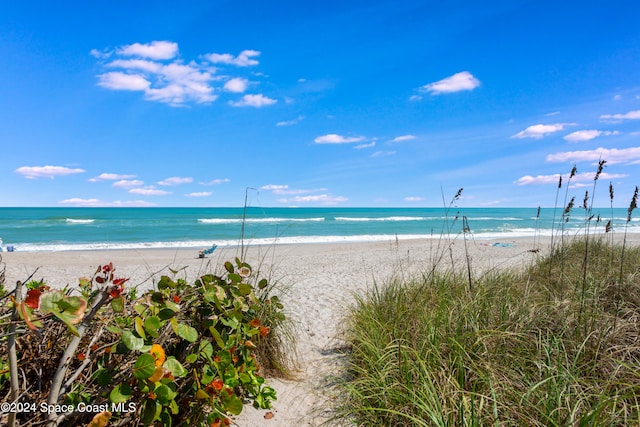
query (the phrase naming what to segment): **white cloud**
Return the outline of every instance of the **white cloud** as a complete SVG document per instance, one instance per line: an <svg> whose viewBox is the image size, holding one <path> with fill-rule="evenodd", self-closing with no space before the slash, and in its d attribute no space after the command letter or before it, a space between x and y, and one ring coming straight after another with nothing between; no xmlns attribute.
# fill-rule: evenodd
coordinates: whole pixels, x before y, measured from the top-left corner
<svg viewBox="0 0 640 427"><path fill-rule="evenodd" d="M585 162L589 161L593 162L597 162L601 160L606 160L608 164L623 163L634 163L640 160L640 147L631 147L622 149L612 148L611 149L599 147L598 149L580 151L562 152L551 154L546 157L546 161L551 162Z"/></svg>
<svg viewBox="0 0 640 427"><path fill-rule="evenodd" d="M246 106L259 108L265 106L271 105L277 102L277 100L269 98L261 94L247 94L242 97L241 101L234 102L230 102L230 105L237 107L246 107Z"/></svg>
<svg viewBox="0 0 640 427"><path fill-rule="evenodd" d="M426 85L420 88L422 90L430 93L434 95L445 93L451 93L468 90L472 90L479 86L480 86L480 81L467 71L463 71L441 80Z"/></svg>
<svg viewBox="0 0 640 427"><path fill-rule="evenodd" d="M570 142L582 142L591 140L596 138L600 136L607 136L616 135L620 133L617 131L611 131L589 130L580 130L582 131L577 131L569 134L564 137L564 139Z"/></svg>
<svg viewBox="0 0 640 427"><path fill-rule="evenodd" d="M115 68L122 68L128 70L139 70L151 73L157 73L162 72L163 64L156 62L147 60L139 59L117 59L107 64L108 67Z"/></svg>
<svg viewBox="0 0 640 427"><path fill-rule="evenodd" d="M361 136L353 137L347 137L336 134L327 134L325 135L319 136L314 139L314 142L318 144L338 144L353 143L362 141L366 138Z"/></svg>
<svg viewBox="0 0 640 427"><path fill-rule="evenodd" d="M522 186L536 184L551 184L558 185L561 174L554 174L552 175L524 176L515 181L514 184ZM595 172L588 172L584 173L578 173L571 178L571 184L578 184L588 182L593 182L595 176ZM610 174L603 171L598 178L602 180L609 180L623 178L627 177L629 175L621 174ZM563 183L567 184L570 174L562 174Z"/></svg>
<svg viewBox="0 0 640 427"><path fill-rule="evenodd" d="M97 75L97 84L105 89L142 92L146 100L164 103L177 107L193 104L205 104L213 102L219 97L218 92L225 91L233 93L243 93L250 83L246 78L215 76L216 68L205 60L186 62L179 58L177 42L158 41L147 44L136 43L121 47L109 52L100 52L94 49L90 53L103 63L104 72ZM217 57L213 54L204 56L211 60L212 55L216 62L230 63L241 66L255 65L259 62L253 59L259 52L245 49L238 57L224 55ZM250 95L231 105L259 107L272 104L277 101L261 95Z"/></svg>
<svg viewBox="0 0 640 427"><path fill-rule="evenodd" d="M210 192L192 192L194 193L185 194L186 197L208 197L212 195L214 193Z"/></svg>
<svg viewBox="0 0 640 427"><path fill-rule="evenodd" d="M136 43L123 46L116 50L118 54L126 56L136 56L158 60L165 60L173 58L178 54L178 44L174 42L164 41L155 41L146 44Z"/></svg>
<svg viewBox="0 0 640 427"><path fill-rule="evenodd" d="M252 58L256 57L260 55L260 51L250 50L243 50L236 58L232 55L227 53L223 54L219 54L215 53L205 55L206 59L213 63L219 63L233 65L241 67L253 66L258 64L259 62Z"/></svg>
<svg viewBox="0 0 640 427"><path fill-rule="evenodd" d="M103 173L95 177L88 180L91 182L107 181L118 180L122 180L134 178L137 176L135 175L125 175L110 173Z"/></svg>
<svg viewBox="0 0 640 427"><path fill-rule="evenodd" d="M372 142L364 144L360 144L355 146L354 149L364 149L373 147L377 144L375 143L377 142L373 141Z"/></svg>
<svg viewBox="0 0 640 427"><path fill-rule="evenodd" d="M158 196L170 194L171 193L163 190L156 189L156 188L152 186L148 187L140 188L134 188L130 190L129 189L129 193L134 194L152 196Z"/></svg>
<svg viewBox="0 0 640 427"><path fill-rule="evenodd" d="M404 198L404 201L409 202L419 202L424 200L424 198L419 196L410 196Z"/></svg>
<svg viewBox="0 0 640 427"><path fill-rule="evenodd" d="M270 184L262 186L258 189L262 190L269 191L274 191L285 190L289 188L288 185L283 185Z"/></svg>
<svg viewBox="0 0 640 427"><path fill-rule="evenodd" d="M81 173L85 173L85 170L78 168L70 168L59 166L54 166L49 165L45 166L26 166L20 167L14 171L28 179L48 178L52 179L58 176L63 176Z"/></svg>
<svg viewBox="0 0 640 427"><path fill-rule="evenodd" d="M612 120L616 121L629 120L640 120L640 110L636 110L634 111L630 111L626 113L622 114L612 114L602 115L601 114L600 119L605 120Z"/></svg>
<svg viewBox="0 0 640 427"><path fill-rule="evenodd" d="M132 201L120 201L104 202L94 198L90 199L73 198L64 200L57 202L60 204L71 205L79 207L151 207L156 205L152 203L140 200Z"/></svg>
<svg viewBox="0 0 640 427"><path fill-rule="evenodd" d="M397 152L395 151L377 151L373 153L372 152L371 157L386 157L391 156L397 154Z"/></svg>
<svg viewBox="0 0 640 427"><path fill-rule="evenodd" d="M164 186L171 186L185 184L193 182L193 178L189 177L170 177L158 182L159 185Z"/></svg>
<svg viewBox="0 0 640 427"><path fill-rule="evenodd" d="M215 179L211 181L207 182L200 182L201 185L209 186L213 185L217 185L230 182L230 179L226 178L222 179Z"/></svg>
<svg viewBox="0 0 640 427"><path fill-rule="evenodd" d="M419 101L423 99L423 97L419 95L412 95L411 97L410 95L409 101Z"/></svg>
<svg viewBox="0 0 640 427"><path fill-rule="evenodd" d="M243 78L232 78L225 83L223 87L225 91L236 93L240 93L245 92L248 86L248 80Z"/></svg>
<svg viewBox="0 0 640 427"><path fill-rule="evenodd" d="M557 123L555 124L538 124L527 127L526 129L512 136L511 138L517 138L522 139L527 138L540 139L548 135L562 130L566 127L576 125L572 123Z"/></svg>
<svg viewBox="0 0 640 427"><path fill-rule="evenodd" d="M613 99L614 101L618 101L622 100L622 95L618 94L614 96Z"/></svg>
<svg viewBox="0 0 640 427"><path fill-rule="evenodd" d="M299 116L295 119L294 119L286 121L281 121L276 123L276 126L291 126L296 124L300 122L304 119L304 116Z"/></svg>
<svg viewBox="0 0 640 427"><path fill-rule="evenodd" d="M130 180L122 179L124 180L120 180L113 183L112 186L118 188L129 188L143 186L144 182L140 180Z"/></svg>
<svg viewBox="0 0 640 427"><path fill-rule="evenodd" d="M98 85L105 88L115 90L143 91L147 91L151 83L142 76L134 74L130 74L119 72L108 72L98 76L99 80Z"/></svg>
<svg viewBox="0 0 640 427"><path fill-rule="evenodd" d="M394 143L406 141L416 139L416 136L412 135L401 135L403 136L398 136L392 139L390 142Z"/></svg>
<svg viewBox="0 0 640 427"><path fill-rule="evenodd" d="M325 205L333 205L344 202L348 201L348 199L344 197L340 196L333 196L326 194L319 195L297 196L287 199L280 199L281 202L286 203L319 203Z"/></svg>

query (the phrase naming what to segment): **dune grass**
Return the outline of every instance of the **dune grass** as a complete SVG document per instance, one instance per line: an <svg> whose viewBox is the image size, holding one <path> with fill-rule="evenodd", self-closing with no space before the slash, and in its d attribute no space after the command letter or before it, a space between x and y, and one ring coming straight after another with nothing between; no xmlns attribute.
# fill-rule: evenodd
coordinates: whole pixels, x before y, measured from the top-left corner
<svg viewBox="0 0 640 427"><path fill-rule="evenodd" d="M359 297L348 318L345 337L352 347L349 361L349 376L343 385L349 396L340 411L340 415L362 426L454 426L517 425L552 426L581 425L640 425L640 248L611 245L609 241L591 236L591 240L577 239L557 246L548 256L540 258L525 271L498 271L476 279L471 290L466 272L442 272L435 270L411 280L404 279L381 285ZM585 266L585 246L590 256Z"/></svg>

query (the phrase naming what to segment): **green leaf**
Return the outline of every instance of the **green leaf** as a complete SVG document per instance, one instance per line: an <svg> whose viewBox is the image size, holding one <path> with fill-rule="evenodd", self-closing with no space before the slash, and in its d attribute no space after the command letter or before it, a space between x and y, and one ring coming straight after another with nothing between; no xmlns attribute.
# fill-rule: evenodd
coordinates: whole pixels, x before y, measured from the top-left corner
<svg viewBox="0 0 640 427"><path fill-rule="evenodd" d="M121 403L127 401L131 397L132 391L130 386L126 383L122 383L115 386L110 393L109 397L111 402L116 403Z"/></svg>
<svg viewBox="0 0 640 427"><path fill-rule="evenodd" d="M234 415L238 415L242 412L243 404L241 400L234 393L226 399L223 399L224 406L226 411Z"/></svg>
<svg viewBox="0 0 640 427"><path fill-rule="evenodd" d="M177 313L178 312L180 312L180 306L172 301L167 300L167 301L164 302L166 308L167 308Z"/></svg>
<svg viewBox="0 0 640 427"><path fill-rule="evenodd" d="M45 292L40 298L40 311L44 314L52 314L62 321L74 335L79 335L75 325L83 318L87 305L87 301L83 297L75 296L70 297L66 295L61 291Z"/></svg>
<svg viewBox="0 0 640 427"><path fill-rule="evenodd" d="M229 273L228 276L229 280L234 284L240 283L242 281L242 277L238 274L234 273Z"/></svg>
<svg viewBox="0 0 640 427"><path fill-rule="evenodd" d="M168 308L164 308L159 311L158 315L159 319L164 320L170 319L174 317L176 313L177 312Z"/></svg>
<svg viewBox="0 0 640 427"><path fill-rule="evenodd" d="M177 286L176 282L175 282L167 276L162 276L159 282L158 283L158 289L174 288Z"/></svg>
<svg viewBox="0 0 640 427"><path fill-rule="evenodd" d="M122 341L126 346L130 350L139 350L143 347L144 343L143 339L135 336L131 331L124 331L122 335Z"/></svg>
<svg viewBox="0 0 640 427"><path fill-rule="evenodd" d="M169 370L174 377L179 378L186 376L188 372L178 360L173 356L169 356L163 365L163 368Z"/></svg>
<svg viewBox="0 0 640 427"><path fill-rule="evenodd" d="M258 288L262 290L268 286L268 282L267 279L261 279L258 284Z"/></svg>
<svg viewBox="0 0 640 427"><path fill-rule="evenodd" d="M138 334L143 340L146 339L146 336L143 324L143 322L142 318L138 317L137 316L134 320L134 324L135 330Z"/></svg>
<svg viewBox="0 0 640 427"><path fill-rule="evenodd" d="M251 285L243 283L239 283L238 285L238 289L239 289L241 294L244 295L248 295L253 291L253 287Z"/></svg>
<svg viewBox="0 0 640 427"><path fill-rule="evenodd" d="M162 326L160 318L156 316L150 316L144 320L144 328L149 335L155 338L159 337L159 330Z"/></svg>
<svg viewBox="0 0 640 427"><path fill-rule="evenodd" d="M232 263L227 261L228 262L225 262L224 266L228 273L232 273L234 272L234 268Z"/></svg>
<svg viewBox="0 0 640 427"><path fill-rule="evenodd" d="M162 405L153 400L147 399L144 404L144 408L141 415L141 420L144 425L149 425L159 418L160 414L162 410Z"/></svg>
<svg viewBox="0 0 640 427"><path fill-rule="evenodd" d="M144 353L139 356L134 365L133 370L133 374L136 378L141 379L147 379L153 375L155 371L155 359L152 355L147 353Z"/></svg>
<svg viewBox="0 0 640 427"><path fill-rule="evenodd" d="M190 326L183 323L179 323L174 319L172 319L171 326L175 333L180 337L190 342L195 342L198 338L198 333L196 329Z"/></svg>
<svg viewBox="0 0 640 427"><path fill-rule="evenodd" d="M211 333L219 348L224 348L225 345L220 334L215 328L216 327L210 327L209 330Z"/></svg>
<svg viewBox="0 0 640 427"><path fill-rule="evenodd" d="M124 311L124 297L122 296L118 296L111 301L111 306L115 313L123 313Z"/></svg>
<svg viewBox="0 0 640 427"><path fill-rule="evenodd" d="M164 384L157 387L154 391L158 402L164 405L168 404L172 400L175 398L176 394L173 390Z"/></svg>
<svg viewBox="0 0 640 427"><path fill-rule="evenodd" d="M205 355L210 359L213 354L213 347L209 341L205 340L204 340L200 342L199 349L200 352Z"/></svg>

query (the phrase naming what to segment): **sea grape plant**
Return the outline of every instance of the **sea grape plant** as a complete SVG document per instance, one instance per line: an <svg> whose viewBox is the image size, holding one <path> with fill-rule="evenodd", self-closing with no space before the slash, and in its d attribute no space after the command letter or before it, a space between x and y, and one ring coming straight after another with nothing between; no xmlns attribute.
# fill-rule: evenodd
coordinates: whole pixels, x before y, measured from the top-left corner
<svg viewBox="0 0 640 427"><path fill-rule="evenodd" d="M129 425L199 425L214 426L229 425L231 416L239 414L248 401L258 408L268 409L276 398L275 390L265 384L256 355L260 341L271 333L269 319L261 318L262 304L269 304L271 313L275 307L281 317L283 307L275 296L268 296L261 291L269 288L267 279L255 280L250 265L236 258L234 263L225 262L223 275L206 274L191 283L163 275L152 289L133 300L125 278L116 277L114 265L108 264L99 267L93 277L80 279L79 295L70 295L69 290L51 290L44 283L36 282L29 285L25 300L11 296L11 304L17 316L21 317L30 331L40 334L54 323L63 324L67 342L56 374L50 384L60 384L57 390L49 390L48 403L70 405L103 403L114 412L104 411L88 421L85 414L76 413L48 414L49 421L61 425L73 425L90 421L97 427L112 421Z"/></svg>

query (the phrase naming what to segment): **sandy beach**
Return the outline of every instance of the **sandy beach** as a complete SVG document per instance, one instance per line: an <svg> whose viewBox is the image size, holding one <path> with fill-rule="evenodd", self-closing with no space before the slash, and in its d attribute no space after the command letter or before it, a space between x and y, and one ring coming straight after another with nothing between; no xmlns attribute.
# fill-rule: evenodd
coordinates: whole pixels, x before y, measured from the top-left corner
<svg viewBox="0 0 640 427"><path fill-rule="evenodd" d="M279 283L287 291L280 295L287 313L296 324L297 367L295 380L268 380L279 393L272 412L276 415L270 420L264 420L264 412L249 407L235 420L238 426L317 426L331 418L335 402L335 381L340 373L343 344L340 340L340 331L346 310L352 303L354 295L362 292L376 283L383 283L393 276L406 277L428 270L436 258L443 267L465 268L467 256L477 275L494 269L521 268L548 250L548 239L536 240L529 238L504 241L465 241L459 238L449 242L434 240L406 240L370 243L357 243L261 246L247 248L246 259L261 275ZM199 259L195 249L155 249L69 252L24 252L2 253L8 288L17 280L25 280L34 272L33 280L43 279L51 286L73 285L75 278L90 275L101 264L113 262L118 276L129 277L131 286L150 287L164 274L171 275L169 269L180 270L177 275L191 281L204 273L219 272L223 262L239 255L240 250L220 249L205 259Z"/></svg>

